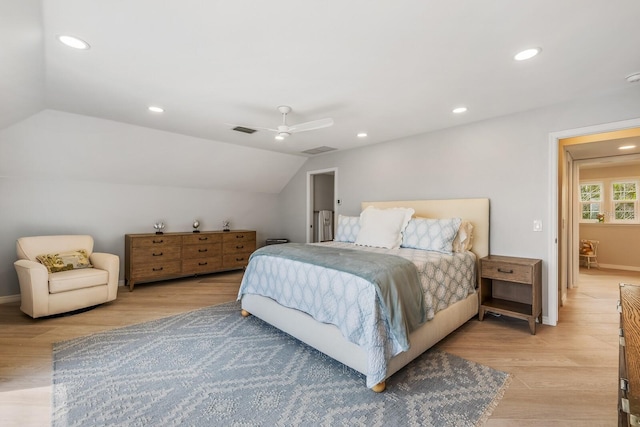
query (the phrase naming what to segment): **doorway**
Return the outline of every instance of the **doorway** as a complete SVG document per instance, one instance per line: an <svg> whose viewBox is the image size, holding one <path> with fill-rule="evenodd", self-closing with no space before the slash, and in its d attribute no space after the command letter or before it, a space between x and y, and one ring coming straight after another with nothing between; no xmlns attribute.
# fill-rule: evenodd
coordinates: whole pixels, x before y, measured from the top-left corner
<svg viewBox="0 0 640 427"><path fill-rule="evenodd" d="M640 137L640 119L636 119L570 130L550 134L550 201L549 255L547 285L543 291L543 295L547 303L548 312L544 323L557 325L559 304L566 292L570 280L578 280L578 265L574 242L576 238L578 212L573 207L578 175L575 164L576 157L590 156L593 158L619 155L616 141L626 138ZM590 155L586 148L596 148Z"/></svg>
<svg viewBox="0 0 640 427"><path fill-rule="evenodd" d="M335 229L335 222L337 207L337 182L338 168L330 168L321 170L311 171L307 172L307 221L306 225L307 229L307 235L306 242L311 243L323 241L332 240Z"/></svg>

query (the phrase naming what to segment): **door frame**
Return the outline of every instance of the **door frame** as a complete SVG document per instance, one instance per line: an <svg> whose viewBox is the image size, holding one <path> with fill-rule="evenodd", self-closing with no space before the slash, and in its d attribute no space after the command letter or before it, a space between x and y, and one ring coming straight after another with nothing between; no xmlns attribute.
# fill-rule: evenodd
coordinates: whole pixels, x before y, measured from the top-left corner
<svg viewBox="0 0 640 427"><path fill-rule="evenodd" d="M336 167L318 170L310 171L307 172L307 190L306 213L306 243L310 243L313 242L313 234L315 231L312 226L313 224L314 211L313 207L314 193L314 179L315 175L320 175L332 172L334 176L333 203L333 210L337 218L337 200L339 199L338 194L338 168Z"/></svg>
<svg viewBox="0 0 640 427"><path fill-rule="evenodd" d="M561 157L560 152L562 139L622 130L640 127L640 118L601 124L555 132L549 134L549 182L550 206L548 214L548 250L547 282L542 294L546 294L548 312L546 316L546 323L553 326L557 325L559 304L558 298L560 281L559 280L559 269L568 267L562 264L558 248L558 238L568 238L567 227L563 230L559 228L559 216L560 212L559 199L559 179L561 167L564 168L564 164L560 164Z"/></svg>

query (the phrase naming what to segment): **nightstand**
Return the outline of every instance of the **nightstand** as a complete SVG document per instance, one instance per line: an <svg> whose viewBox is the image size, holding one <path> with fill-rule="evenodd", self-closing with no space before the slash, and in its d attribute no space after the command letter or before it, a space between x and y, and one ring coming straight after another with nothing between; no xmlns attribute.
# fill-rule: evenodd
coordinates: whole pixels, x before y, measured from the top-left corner
<svg viewBox="0 0 640 427"><path fill-rule="evenodd" d="M541 299L542 299L541 272L542 260L536 259L490 255L480 260L481 279L479 307L479 320L482 321L487 311L529 321L530 333L535 335L536 319L541 323L542 319Z"/></svg>

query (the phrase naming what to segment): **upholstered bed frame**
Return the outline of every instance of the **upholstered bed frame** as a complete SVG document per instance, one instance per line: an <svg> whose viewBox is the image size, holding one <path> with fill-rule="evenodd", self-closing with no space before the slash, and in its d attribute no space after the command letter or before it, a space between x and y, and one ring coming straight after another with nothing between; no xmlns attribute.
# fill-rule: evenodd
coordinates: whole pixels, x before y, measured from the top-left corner
<svg viewBox="0 0 640 427"><path fill-rule="evenodd" d="M357 371L367 375L367 358L366 351L357 345L347 341L336 326L318 322L306 313L281 306L272 299L253 294L245 294L242 299L243 315L252 314ZM446 218L459 217L474 224L474 237L472 250L479 259L489 254L489 199L450 199L448 200L431 200L380 202L362 202L362 209L371 206L379 208L401 207L414 208L416 217L435 218ZM478 297L475 293L437 313L434 318L421 326L410 334L410 349L397 355L390 360L387 371L387 378L396 372L478 313ZM385 390L385 382L381 382L371 389L378 392Z"/></svg>

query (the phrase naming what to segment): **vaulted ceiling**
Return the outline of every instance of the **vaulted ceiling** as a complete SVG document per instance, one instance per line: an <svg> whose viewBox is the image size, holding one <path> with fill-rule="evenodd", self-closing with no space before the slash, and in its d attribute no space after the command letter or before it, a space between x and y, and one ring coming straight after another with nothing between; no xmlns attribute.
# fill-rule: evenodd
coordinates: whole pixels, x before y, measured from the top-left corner
<svg viewBox="0 0 640 427"><path fill-rule="evenodd" d="M212 140L292 154L322 146L348 149L601 94L629 86L625 77L640 71L640 1L632 0L447 1L283 0L172 1L140 0L71 0L27 1L17 11L15 1L0 0L1 36L19 40L3 51L0 91L0 128L44 108L92 116ZM271 129L281 123L279 104L293 107L287 123L292 124L330 117L335 121L332 127L295 134L283 141L275 141L273 132L261 130L251 135L232 131L233 124ZM90 50L74 50L57 41L58 35L72 35L89 42ZM534 47L543 49L539 55L527 61L513 60L518 51ZM31 58L18 64L11 59L26 53ZM150 105L162 106L164 113L154 113L147 110ZM466 106L468 112L454 115L452 108ZM355 136L366 131L367 138Z"/></svg>

